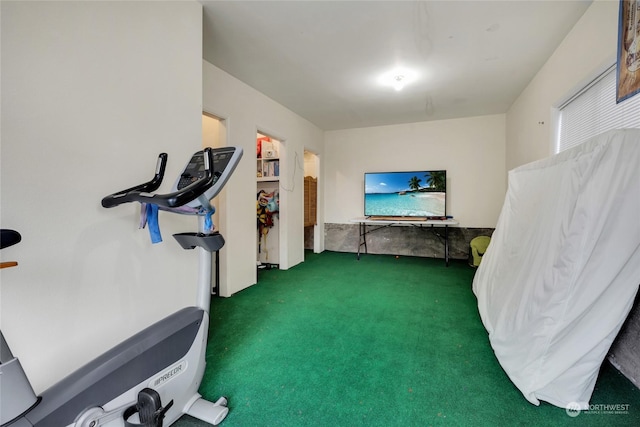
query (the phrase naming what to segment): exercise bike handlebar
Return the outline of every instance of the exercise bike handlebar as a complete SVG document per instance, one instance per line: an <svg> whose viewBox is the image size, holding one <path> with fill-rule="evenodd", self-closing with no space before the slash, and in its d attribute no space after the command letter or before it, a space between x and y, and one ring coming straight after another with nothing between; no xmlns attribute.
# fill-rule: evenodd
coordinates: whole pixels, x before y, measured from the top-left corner
<svg viewBox="0 0 640 427"><path fill-rule="evenodd" d="M156 165L155 175L154 175L153 179L147 182L112 194L103 198L101 203L103 207L108 208L116 206L120 204L134 201L134 195L144 192L147 193L157 190L161 185L165 172L168 155L165 153L161 153L158 158Z"/></svg>
<svg viewBox="0 0 640 427"><path fill-rule="evenodd" d="M173 208L182 206L196 199L212 186L214 181L213 160L213 156L211 148L204 148L204 166L203 177L177 191L166 194L155 194L151 193L159 188L163 178L166 166L167 154L163 153L159 155L154 178L146 183L107 196L102 199L102 206L106 208L114 207L124 203L135 202L155 204L162 207Z"/></svg>
<svg viewBox="0 0 640 427"><path fill-rule="evenodd" d="M20 233L14 230L8 229L0 229L0 249L4 249L20 242L21 241L21 237Z"/></svg>
<svg viewBox="0 0 640 427"><path fill-rule="evenodd" d="M16 244L21 241L21 237L20 233L14 230L8 229L0 229L0 250ZM14 261L9 261L5 262L0 262L0 269L17 266L19 264Z"/></svg>

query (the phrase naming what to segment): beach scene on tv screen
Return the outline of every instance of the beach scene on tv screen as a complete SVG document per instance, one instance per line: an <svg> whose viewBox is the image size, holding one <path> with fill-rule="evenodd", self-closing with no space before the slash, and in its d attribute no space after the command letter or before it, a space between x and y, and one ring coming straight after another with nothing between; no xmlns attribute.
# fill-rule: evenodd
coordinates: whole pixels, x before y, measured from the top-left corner
<svg viewBox="0 0 640 427"><path fill-rule="evenodd" d="M446 192L446 171L424 171L416 172L365 173L365 216L395 216L424 217L445 216Z"/></svg>

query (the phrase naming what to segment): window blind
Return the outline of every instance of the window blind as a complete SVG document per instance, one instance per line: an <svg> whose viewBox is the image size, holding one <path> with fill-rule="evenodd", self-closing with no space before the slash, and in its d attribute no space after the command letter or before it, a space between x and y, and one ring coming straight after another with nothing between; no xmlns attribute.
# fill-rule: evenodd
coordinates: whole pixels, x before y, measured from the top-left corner
<svg viewBox="0 0 640 427"><path fill-rule="evenodd" d="M616 69L615 64L559 108L560 112L558 138L556 145L556 153L580 144L591 137L612 129L623 128L640 128L640 93L617 104L616 100Z"/></svg>

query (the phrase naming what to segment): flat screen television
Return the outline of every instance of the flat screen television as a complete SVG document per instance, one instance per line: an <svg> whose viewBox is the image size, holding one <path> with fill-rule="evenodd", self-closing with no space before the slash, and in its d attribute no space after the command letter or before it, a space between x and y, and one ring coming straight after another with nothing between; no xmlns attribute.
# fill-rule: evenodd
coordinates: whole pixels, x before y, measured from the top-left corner
<svg viewBox="0 0 640 427"><path fill-rule="evenodd" d="M441 218L446 217L446 170L425 170L423 171L395 172L368 172L364 174L364 216L369 217Z"/></svg>

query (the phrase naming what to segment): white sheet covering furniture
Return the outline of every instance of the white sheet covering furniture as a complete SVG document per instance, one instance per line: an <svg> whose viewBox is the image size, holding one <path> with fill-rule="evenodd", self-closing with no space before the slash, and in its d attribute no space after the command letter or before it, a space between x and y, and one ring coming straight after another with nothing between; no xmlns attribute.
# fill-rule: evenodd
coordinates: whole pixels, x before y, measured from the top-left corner
<svg viewBox="0 0 640 427"><path fill-rule="evenodd" d="M631 308L640 283L640 128L611 131L591 139L580 146L551 157L510 170L507 195L492 240L473 281L473 287L482 321L489 334L490 343L502 367L527 400L536 405L542 400L563 408L577 403L581 409L588 409L600 366Z"/></svg>

